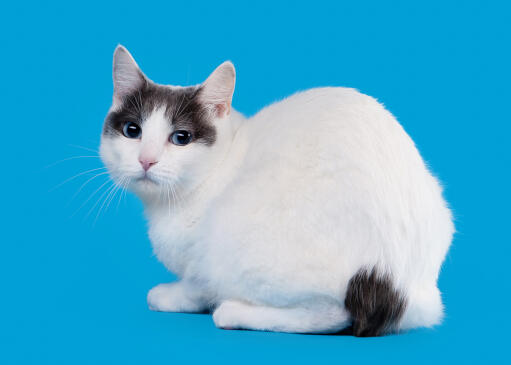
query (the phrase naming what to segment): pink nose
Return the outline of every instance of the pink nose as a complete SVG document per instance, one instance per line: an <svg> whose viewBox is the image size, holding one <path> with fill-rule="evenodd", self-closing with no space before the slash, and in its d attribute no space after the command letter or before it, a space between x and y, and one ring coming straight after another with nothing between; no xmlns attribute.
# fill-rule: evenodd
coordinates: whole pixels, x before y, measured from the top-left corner
<svg viewBox="0 0 511 365"><path fill-rule="evenodd" d="M147 171L151 166L155 165L158 161L152 161L143 159L139 159L139 161L145 171Z"/></svg>

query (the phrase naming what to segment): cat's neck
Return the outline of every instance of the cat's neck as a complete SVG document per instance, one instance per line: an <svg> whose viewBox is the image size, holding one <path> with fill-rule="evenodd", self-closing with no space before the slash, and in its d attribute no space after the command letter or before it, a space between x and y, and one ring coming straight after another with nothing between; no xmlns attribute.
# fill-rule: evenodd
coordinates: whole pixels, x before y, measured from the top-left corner
<svg viewBox="0 0 511 365"><path fill-rule="evenodd" d="M196 219L208 207L210 202L223 191L226 185L236 176L236 172L243 159L247 145L238 132L240 127L245 122L245 117L232 109L230 116L217 127L217 142L210 154L210 158L202 163L203 167L198 174L197 181L179 184L169 190L167 195L163 194L155 198L143 199L146 213L150 221L158 221L180 217L189 217L186 219Z"/></svg>

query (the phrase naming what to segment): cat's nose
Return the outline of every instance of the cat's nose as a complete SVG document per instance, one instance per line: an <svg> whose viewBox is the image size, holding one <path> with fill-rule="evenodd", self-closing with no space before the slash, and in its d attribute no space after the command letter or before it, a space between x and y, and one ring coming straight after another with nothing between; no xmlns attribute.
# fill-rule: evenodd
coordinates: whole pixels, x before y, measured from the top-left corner
<svg viewBox="0 0 511 365"><path fill-rule="evenodd" d="M159 161L153 160L143 159L139 159L139 161L142 166L144 170L144 171L148 171L149 168L157 163Z"/></svg>

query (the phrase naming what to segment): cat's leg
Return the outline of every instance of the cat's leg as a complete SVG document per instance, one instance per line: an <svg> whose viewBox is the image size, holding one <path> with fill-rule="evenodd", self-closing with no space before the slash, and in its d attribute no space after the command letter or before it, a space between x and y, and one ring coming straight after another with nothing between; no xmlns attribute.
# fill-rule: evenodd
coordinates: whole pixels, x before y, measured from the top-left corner
<svg viewBox="0 0 511 365"><path fill-rule="evenodd" d="M269 331L299 333L335 333L347 327L350 323L350 319L349 315L344 308L337 304L329 303L321 303L320 305L286 308L281 308L262 306L257 306L239 301L228 300L221 303L213 313L213 319L217 327L225 329L245 329Z"/></svg>
<svg viewBox="0 0 511 365"><path fill-rule="evenodd" d="M201 288L191 283L183 281L178 281L180 282L160 284L151 289L148 294L147 298L149 309L156 311L169 312L203 312L209 309L209 304Z"/></svg>
<svg viewBox="0 0 511 365"><path fill-rule="evenodd" d="M441 322L443 315L443 307L440 293L434 282L427 285L415 285L410 288L407 294L407 306L399 325L399 329L405 330L417 327L431 327Z"/></svg>

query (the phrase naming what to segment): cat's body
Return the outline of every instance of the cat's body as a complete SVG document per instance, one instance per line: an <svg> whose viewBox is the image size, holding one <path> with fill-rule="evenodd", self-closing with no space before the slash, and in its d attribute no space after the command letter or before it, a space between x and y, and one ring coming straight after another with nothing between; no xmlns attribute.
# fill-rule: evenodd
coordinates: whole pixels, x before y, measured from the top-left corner
<svg viewBox="0 0 511 365"><path fill-rule="evenodd" d="M412 141L390 113L372 98L348 88L319 88L296 94L270 106L248 119L230 109L231 89L222 104L210 85L230 84L223 64L202 87L191 89L189 100L214 100L215 107L196 114L209 117L215 129L214 136L189 153L189 157L178 157L187 146L170 146L180 160L180 166L167 162L166 172L172 171L172 187L179 197L172 200L170 188L161 189L157 195L144 181L132 188L144 201L150 226L149 233L156 255L165 266L180 277L181 282L156 286L148 295L149 306L154 310L196 312L213 309L213 317L218 327L313 333L337 332L352 324L356 335L366 336L438 323L442 316L442 305L436 282L441 265L451 241L454 228L438 182L428 171ZM160 107L152 104L142 127L151 136L172 132L172 122L166 120L180 105ZM110 141L107 132L102 143L102 157L111 170L115 170L115 152L122 140ZM114 112L129 100L129 92L114 99ZM147 148L129 152L143 154L158 143L154 137ZM178 172L185 164L187 173ZM160 149L159 156L170 151ZM222 77L214 77L220 70Z"/></svg>

